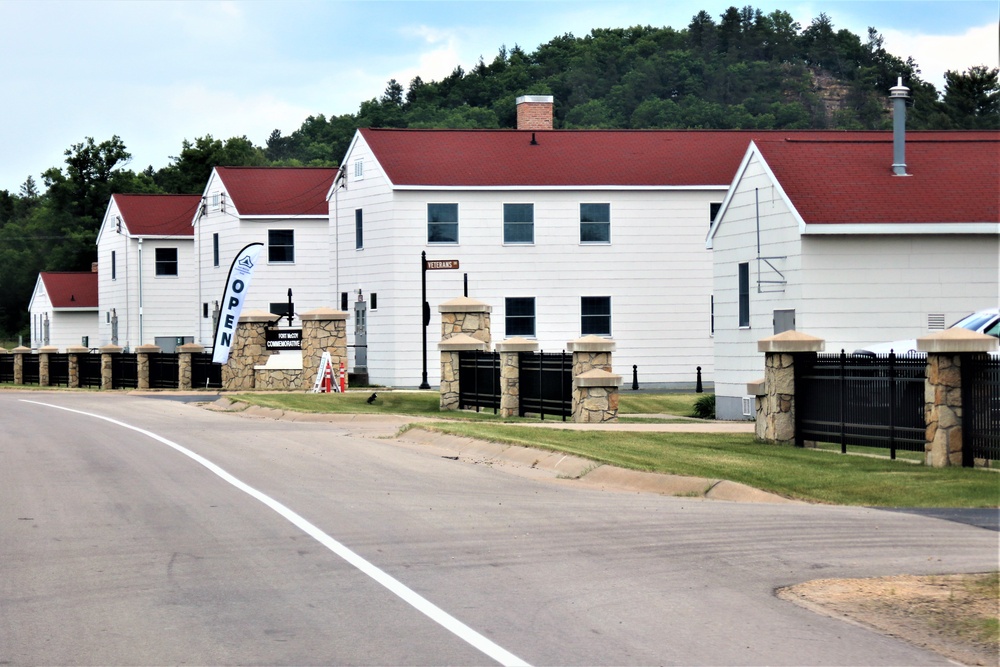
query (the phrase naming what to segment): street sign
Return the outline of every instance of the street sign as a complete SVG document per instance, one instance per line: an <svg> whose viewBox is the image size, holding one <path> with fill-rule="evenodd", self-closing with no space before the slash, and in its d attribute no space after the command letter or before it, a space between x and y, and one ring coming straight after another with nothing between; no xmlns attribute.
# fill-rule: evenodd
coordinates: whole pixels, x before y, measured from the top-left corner
<svg viewBox="0 0 1000 667"><path fill-rule="evenodd" d="M448 270L459 269L459 260L426 260L426 266L427 270Z"/></svg>

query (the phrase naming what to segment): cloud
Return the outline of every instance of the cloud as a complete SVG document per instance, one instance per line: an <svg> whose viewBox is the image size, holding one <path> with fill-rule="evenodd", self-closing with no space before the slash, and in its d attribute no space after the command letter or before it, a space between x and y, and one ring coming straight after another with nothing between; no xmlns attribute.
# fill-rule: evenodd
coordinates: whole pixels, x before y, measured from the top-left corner
<svg viewBox="0 0 1000 667"><path fill-rule="evenodd" d="M896 54L912 54L921 71L921 78L936 86L939 92L943 92L945 70L964 71L972 66L981 64L993 68L1000 67L997 46L1000 41L1000 26L996 23L990 23L982 26L970 28L961 34L947 35L926 34L909 31L887 30L882 33L885 39L885 48L890 52Z"/></svg>

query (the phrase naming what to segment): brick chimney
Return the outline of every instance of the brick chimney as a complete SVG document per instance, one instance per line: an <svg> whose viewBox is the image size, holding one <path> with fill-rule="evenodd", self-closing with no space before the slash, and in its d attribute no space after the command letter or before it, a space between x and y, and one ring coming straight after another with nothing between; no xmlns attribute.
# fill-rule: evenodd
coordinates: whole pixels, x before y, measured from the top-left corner
<svg viewBox="0 0 1000 667"><path fill-rule="evenodd" d="M553 130L553 117L554 97L545 95L527 95L516 98L517 120L517 130Z"/></svg>

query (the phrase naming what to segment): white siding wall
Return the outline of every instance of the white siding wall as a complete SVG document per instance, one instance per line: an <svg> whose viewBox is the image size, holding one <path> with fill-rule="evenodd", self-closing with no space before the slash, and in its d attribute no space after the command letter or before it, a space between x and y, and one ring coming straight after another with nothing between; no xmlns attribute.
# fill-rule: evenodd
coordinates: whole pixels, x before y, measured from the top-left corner
<svg viewBox="0 0 1000 667"><path fill-rule="evenodd" d="M54 309L41 279L39 278L32 298L29 312L30 320L30 339L24 343L31 348L38 348L46 345L58 347L62 351L71 346L80 346L85 335L93 346L97 335L97 315L95 309ZM48 323L48 341L44 341L46 320Z"/></svg>
<svg viewBox="0 0 1000 667"><path fill-rule="evenodd" d="M124 226L122 234L116 232L116 222L120 212L113 197L98 238L98 299L99 307L97 340L91 342L91 347L99 347L112 344L112 325L110 321L113 311L119 318L118 331L119 335L118 344L125 346L128 315L138 306L128 303L131 292L129 282L135 279L134 273L130 273L128 267L129 246L135 244L129 242ZM115 267L112 271L112 252L115 257Z"/></svg>
<svg viewBox="0 0 1000 667"><path fill-rule="evenodd" d="M946 327L973 311L996 306L1000 297L1000 236L932 236L806 237L802 239L804 279L808 287L804 294L799 329L827 339L827 351L852 351L867 344L920 337L929 333L928 314L944 314Z"/></svg>
<svg viewBox="0 0 1000 667"><path fill-rule="evenodd" d="M764 376L763 356L757 352L757 340L773 335L773 310L798 308L804 280L800 270L800 259L798 226L786 203L779 195L759 161L753 159L747 167L733 194L713 241L715 308L715 388L717 399L717 412L721 418L742 419L741 403L746 391L746 383ZM738 327L738 266L748 262L750 271L750 327ZM766 263L757 261L757 222L758 210L760 221L760 256L786 258L769 260L784 276L786 284L782 287L761 282L782 279ZM800 315L797 310L798 329L802 329Z"/></svg>
<svg viewBox="0 0 1000 667"><path fill-rule="evenodd" d="M469 276L469 296L491 304L494 342L504 339L504 297L535 297L537 338L543 350L558 351L580 336L580 297L611 296L612 334L617 343L614 367L630 381L632 365L637 365L642 383L694 383L699 365L706 380L711 379L713 365L710 330L711 254L703 245L708 230L710 202L722 200L721 191L412 191L392 191L360 137L347 165L360 155L365 157L365 179L358 182L348 177L348 186L338 194L340 270L340 291L352 292L352 303L359 288L366 295L378 293L378 310L368 314L368 366L372 381L410 387L421 381L420 252L426 250L429 259L459 259L459 271L428 271L427 284L433 319L428 328L428 380L438 383L440 320L436 305L463 294L463 273ZM579 205L583 203L611 203L611 245L580 245L579 241ZM426 208L428 203L458 203L459 212L459 244L427 244ZM503 245L502 205L506 203L534 203L534 245ZM355 250L355 209L364 210L364 250Z"/></svg>

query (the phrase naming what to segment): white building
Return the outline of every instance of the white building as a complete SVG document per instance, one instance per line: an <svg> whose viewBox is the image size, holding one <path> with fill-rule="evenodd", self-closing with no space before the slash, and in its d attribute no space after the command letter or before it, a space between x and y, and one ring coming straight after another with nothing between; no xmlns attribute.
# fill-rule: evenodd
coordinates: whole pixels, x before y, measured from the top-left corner
<svg viewBox="0 0 1000 667"><path fill-rule="evenodd" d="M715 330L715 385L719 419L750 418L745 413L746 384L763 376L763 356L757 352L757 340L790 328L826 339L827 352L852 351L871 343L919 337L949 325L970 312L997 305L1000 300L1000 132L910 132L905 141L905 175L895 175L892 133L833 133L817 138L756 138L746 152L707 242L714 258Z"/></svg>
<svg viewBox="0 0 1000 667"><path fill-rule="evenodd" d="M91 346L96 344L98 325L98 277L96 272L41 272L38 277L32 297L29 304L31 347L55 346L63 350L72 346Z"/></svg>
<svg viewBox="0 0 1000 667"><path fill-rule="evenodd" d="M543 351L558 351L583 334L605 335L616 339L615 370L629 378L634 364L643 386L693 386L699 365L707 382L712 376L712 258L704 243L714 208L721 203L752 134L740 131L551 131L551 98L519 99L520 109L542 110L542 124L516 130L416 130L362 129L357 133L343 161L344 177L330 195L330 213L334 223L335 283L343 307L354 309L360 298L368 314L355 322L367 325L367 368L373 383L415 387L422 381L421 252L430 260L458 260L459 270L428 270L426 279L431 321L427 329L428 381L437 384L440 320L436 305L463 294L466 276L469 296L492 305L493 340L522 335L537 340Z"/></svg>
<svg viewBox="0 0 1000 667"><path fill-rule="evenodd" d="M115 194L111 198L97 237L98 259L99 329L97 338L99 345L115 344L130 350L141 344L157 344L166 352L172 352L179 343L192 342L195 331L197 276L194 260L191 222L200 202L198 195Z"/></svg>
<svg viewBox="0 0 1000 667"><path fill-rule="evenodd" d="M288 291L292 290L293 315L320 307L336 307L336 292L332 286L332 255L330 245L330 221L327 200L337 169L321 168L215 167L205 188L201 206L187 222L193 231L196 290L190 301L198 310L192 324L196 341L208 347L213 346L214 320L232 262L241 249L252 242L264 244L244 306L245 310L254 309L285 315L288 309Z"/></svg>

